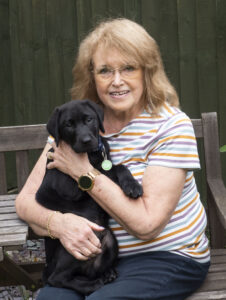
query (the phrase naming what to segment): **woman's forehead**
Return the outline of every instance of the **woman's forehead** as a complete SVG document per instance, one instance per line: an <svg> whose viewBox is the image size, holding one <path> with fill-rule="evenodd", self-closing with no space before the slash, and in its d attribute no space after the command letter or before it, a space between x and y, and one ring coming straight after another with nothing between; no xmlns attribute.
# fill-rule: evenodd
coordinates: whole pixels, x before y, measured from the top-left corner
<svg viewBox="0 0 226 300"><path fill-rule="evenodd" d="M134 58L130 58L130 56L116 48L112 48L108 47L98 46L98 47L93 55L92 59L95 66L102 65L119 65L127 63L132 61L133 60L134 62Z"/></svg>

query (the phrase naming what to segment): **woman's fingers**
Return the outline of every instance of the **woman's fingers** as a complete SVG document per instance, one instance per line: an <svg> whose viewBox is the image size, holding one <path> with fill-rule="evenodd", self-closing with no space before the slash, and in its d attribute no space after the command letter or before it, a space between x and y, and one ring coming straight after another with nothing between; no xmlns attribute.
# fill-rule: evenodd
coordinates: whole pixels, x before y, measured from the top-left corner
<svg viewBox="0 0 226 300"><path fill-rule="evenodd" d="M55 141L55 140L52 136L48 136L47 142L53 149L55 152L55 150L57 147ZM48 151L46 154L47 159L48 159L52 161L54 160L54 152L51 151Z"/></svg>
<svg viewBox="0 0 226 300"><path fill-rule="evenodd" d="M91 228L92 230L97 231L103 231L105 228L103 226L99 225L96 223L92 222L88 220L87 221L87 222Z"/></svg>
<svg viewBox="0 0 226 300"><path fill-rule="evenodd" d="M62 230L60 235L60 239L65 248L74 256L78 259L85 260L95 256L101 253L101 245L100 241L96 235L93 228L97 231L103 230L104 228L82 217L68 213L63 215L63 223Z"/></svg>
<svg viewBox="0 0 226 300"><path fill-rule="evenodd" d="M80 243L80 249L86 248L85 249L90 252L85 254L90 255L92 254L96 255L100 253L101 253L101 243L97 236L96 235L93 231L92 228L88 227L87 230L84 230L84 234L81 238ZM88 225L89 227L89 224Z"/></svg>
<svg viewBox="0 0 226 300"><path fill-rule="evenodd" d="M91 242L87 241L84 241L81 245L79 244L75 246L77 247L70 251L70 253L78 259L85 260L87 260L91 258L96 256L101 253L101 249L98 247L94 246ZM70 250L69 248L68 250Z"/></svg>
<svg viewBox="0 0 226 300"><path fill-rule="evenodd" d="M49 169L56 168L63 172L68 174L70 170L73 159L73 157L75 154L73 150L69 145L62 141L61 141L57 147L55 142L50 143L53 149L53 152L49 152L47 155L47 156L51 161L48 163L47 168Z"/></svg>
<svg viewBox="0 0 226 300"><path fill-rule="evenodd" d="M71 146L63 141L60 141L57 147L54 141L53 143L52 141L51 146L52 146L54 151L50 155L50 159L51 159L47 166L48 169L56 168L62 172L67 174L73 178L78 178L81 174L85 173L89 170L90 170L92 166L90 164L87 153L77 153L73 150Z"/></svg>
<svg viewBox="0 0 226 300"><path fill-rule="evenodd" d="M52 160L53 160L53 152L49 151L46 153L46 155L47 159Z"/></svg>
<svg viewBox="0 0 226 300"><path fill-rule="evenodd" d="M73 254L74 257L79 260L86 261L90 258L86 256L85 256L81 253L79 251L75 251Z"/></svg>
<svg viewBox="0 0 226 300"><path fill-rule="evenodd" d="M86 254L89 256L93 255L94 256L101 253L102 249L101 251L101 246L100 242L98 246L94 245L91 241L87 240L85 244ZM85 254L84 251L83 253Z"/></svg>

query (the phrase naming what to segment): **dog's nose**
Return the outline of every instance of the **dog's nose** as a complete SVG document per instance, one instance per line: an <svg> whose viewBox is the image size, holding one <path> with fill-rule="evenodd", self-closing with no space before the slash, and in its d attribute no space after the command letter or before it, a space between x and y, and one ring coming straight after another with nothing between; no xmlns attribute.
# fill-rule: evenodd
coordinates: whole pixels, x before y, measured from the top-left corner
<svg viewBox="0 0 226 300"><path fill-rule="evenodd" d="M86 144L90 142L91 141L91 137L89 136L83 136L82 141L83 144Z"/></svg>

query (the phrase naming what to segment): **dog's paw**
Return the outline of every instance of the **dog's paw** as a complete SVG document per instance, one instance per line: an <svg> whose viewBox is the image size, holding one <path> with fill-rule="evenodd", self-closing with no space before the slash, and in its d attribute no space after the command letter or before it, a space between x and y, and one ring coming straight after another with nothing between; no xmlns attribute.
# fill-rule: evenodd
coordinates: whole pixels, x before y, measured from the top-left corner
<svg viewBox="0 0 226 300"><path fill-rule="evenodd" d="M124 192L127 196L131 198L136 199L141 196L143 195L143 189L141 185L135 180L128 180L123 183L122 184L121 186Z"/></svg>
<svg viewBox="0 0 226 300"><path fill-rule="evenodd" d="M117 271L115 269L112 269L108 270L108 271L104 273L103 278L103 283L106 284L111 282L115 280L118 276Z"/></svg>

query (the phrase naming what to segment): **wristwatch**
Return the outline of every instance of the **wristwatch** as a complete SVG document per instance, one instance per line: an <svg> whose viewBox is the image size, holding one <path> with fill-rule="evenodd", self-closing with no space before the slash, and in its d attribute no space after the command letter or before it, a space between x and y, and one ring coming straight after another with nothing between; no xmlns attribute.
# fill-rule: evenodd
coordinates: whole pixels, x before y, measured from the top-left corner
<svg viewBox="0 0 226 300"><path fill-rule="evenodd" d="M80 176L78 180L78 185L81 190L85 191L89 191L93 188L96 176L102 174L98 170L94 168L94 169L86 174Z"/></svg>

